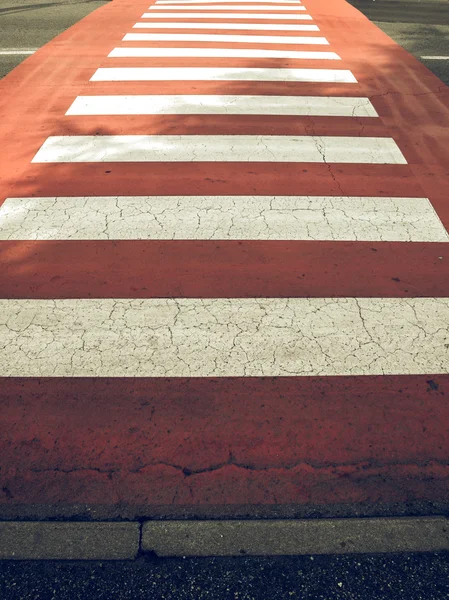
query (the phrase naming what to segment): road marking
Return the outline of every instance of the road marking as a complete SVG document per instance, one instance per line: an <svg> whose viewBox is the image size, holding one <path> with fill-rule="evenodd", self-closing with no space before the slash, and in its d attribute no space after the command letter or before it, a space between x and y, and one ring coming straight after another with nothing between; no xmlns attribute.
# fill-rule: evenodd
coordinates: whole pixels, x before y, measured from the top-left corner
<svg viewBox="0 0 449 600"><path fill-rule="evenodd" d="M449 60L449 56L421 56L420 58L422 59L431 60Z"/></svg>
<svg viewBox="0 0 449 600"><path fill-rule="evenodd" d="M240 30L273 31L319 31L318 26L309 24L298 24L248 23L203 23L181 22L138 22L132 28L161 29L195 29L218 30L225 30L229 29Z"/></svg>
<svg viewBox="0 0 449 600"><path fill-rule="evenodd" d="M3 49L5 50L0 50L0 55L4 56L7 55L30 55L34 54L37 50L38 49Z"/></svg>
<svg viewBox="0 0 449 600"><path fill-rule="evenodd" d="M0 208L0 240L208 240L305 240L429 242L449 242L449 236L428 199L422 198L320 197L283 196L152 196L148 197L88 197L8 198Z"/></svg>
<svg viewBox="0 0 449 600"><path fill-rule="evenodd" d="M140 299L0 300L0 338L2 347L8 349L0 355L0 375L4 377L134 377L335 376L448 373L449 365L448 331L449 315L449 298L308 298L182 299Z"/></svg>
<svg viewBox="0 0 449 600"><path fill-rule="evenodd" d="M288 14L277 14L247 13L192 13L188 14L180 12L176 13L144 13L141 18L149 18L153 19L158 18L199 19L258 19L291 20L312 20L312 16L305 14L298 15ZM212 22L211 25L215 25Z"/></svg>
<svg viewBox="0 0 449 600"><path fill-rule="evenodd" d="M340 60L340 58L335 52L272 50L258 49L204 48L192 48L188 47L172 48L161 47L157 48L149 47L138 48L134 47L120 47L112 50L108 56L112 58L137 57L141 58L168 57L218 58L249 58L297 60L300 59L317 60Z"/></svg>
<svg viewBox="0 0 449 600"><path fill-rule="evenodd" d="M120 95L115 96L78 96L67 111L66 115L123 115L176 114L251 114L326 116L369 117L378 117L377 113L368 98L347 97L305 96L262 96L228 95Z"/></svg>
<svg viewBox="0 0 449 600"><path fill-rule="evenodd" d="M183 10L188 11L203 10L205 9L214 11L217 10L251 10L255 11L266 10L289 11L304 11L306 10L304 6L283 6L277 5L272 7L265 5L241 5L237 6L233 5L208 5L206 6L150 6L148 10Z"/></svg>
<svg viewBox="0 0 449 600"><path fill-rule="evenodd" d="M123 41L145 41L154 42L158 41L183 42L214 42L264 44L296 44L319 45L328 45L329 43L326 38L322 37L302 36L276 36L254 35L240 35L200 34L178 33L173 34L145 33L129 33L124 36Z"/></svg>
<svg viewBox="0 0 449 600"><path fill-rule="evenodd" d="M328 69L273 69L233 67L130 67L100 68L91 76L91 81L215 81L219 80L230 81L256 81L303 82L358 83L350 70Z"/></svg>
<svg viewBox="0 0 449 600"><path fill-rule="evenodd" d="M392 138L306 136L206 135L112 135L91 136L49 136L31 162L36 163L69 162L269 162L286 162L301 163L306 162L388 164L407 164L405 159Z"/></svg>
<svg viewBox="0 0 449 600"><path fill-rule="evenodd" d="M226 4L231 3L241 4L242 0L157 0L155 4L158 5L168 5L172 4L176 5L187 4L213 4L222 3ZM246 4L247 3L253 3L257 4L262 2L268 8L270 4L282 4L299 5L303 3L298 0L270 0L266 2L263 0L244 0Z"/></svg>

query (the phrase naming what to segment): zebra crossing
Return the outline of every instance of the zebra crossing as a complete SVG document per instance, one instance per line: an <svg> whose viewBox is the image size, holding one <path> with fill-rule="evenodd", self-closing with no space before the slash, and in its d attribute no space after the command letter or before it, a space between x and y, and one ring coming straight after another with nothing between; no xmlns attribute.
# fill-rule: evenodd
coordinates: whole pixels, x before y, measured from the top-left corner
<svg viewBox="0 0 449 600"><path fill-rule="evenodd" d="M0 241L9 265L0 301L0 378L13 388L17 379L29 390L37 381L80 389L82 378L127 389L133 379L147 381L150 397L156 386L181 385L176 380L222 381L228 391L241 379L258 388L252 397L256 404L268 377L290 380L289 403L310 393L309 380L317 377L318 389L341 377L348 390L361 385L359 378L375 378L381 388L389 378L441 377L449 374L449 299L435 283L449 235L439 206L414 179L409 160L410 150L394 125L385 118L382 101L364 94L359 75L347 62L348 50L334 43L334 29L323 27L313 11L323 8L317 0L303 3L293 0L157 0L153 5L115 1L122 6L121 23L90 67L75 74L83 80L77 94L66 88L64 102L51 109L58 117L27 158L27 169L37 186L27 195L25 183L4 196L0 209ZM258 504L262 488L277 485L258 476L257 490L237 473L232 493L224 494L212 482L204 493L193 494L193 503ZM285 504L317 500L315 488L297 490L285 472L281 489L287 489ZM413 281L397 292L395 277L387 277L390 268L406 272ZM166 495L157 498L146 487L140 501L146 504L168 503ZM338 274L334 268L343 254L349 262ZM24 252L24 265L16 270L13 261ZM157 479L171 491L170 476ZM234 455L222 439L220 452ZM234 472L233 459L220 461ZM359 493L341 492L343 501ZM192 448L186 461L198 461ZM163 463L179 467L177 457ZM359 285L355 271L368 279ZM85 489L73 502L90 496Z"/></svg>

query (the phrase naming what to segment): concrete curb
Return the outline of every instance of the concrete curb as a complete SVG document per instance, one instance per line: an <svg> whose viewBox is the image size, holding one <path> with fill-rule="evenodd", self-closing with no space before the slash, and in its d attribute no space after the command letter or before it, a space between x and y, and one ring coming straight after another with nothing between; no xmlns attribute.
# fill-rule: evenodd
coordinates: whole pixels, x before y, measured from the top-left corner
<svg viewBox="0 0 449 600"><path fill-rule="evenodd" d="M291 520L243 521L197 521L147 522L143 525L142 540L142 550L155 552L159 556L212 556L332 554L354 553L410 552L415 551L440 551L449 549L449 523L445 517L422 517L424 518Z"/></svg>
<svg viewBox="0 0 449 600"><path fill-rule="evenodd" d="M114 523L96 522L0 522L0 559L31 560L35 559L46 560L119 560L132 559L136 557L139 549L140 537L140 525L136 522L118 522Z"/></svg>
<svg viewBox="0 0 449 600"><path fill-rule="evenodd" d="M449 549L449 520L443 517L286 520L147 521L142 524L135 522L0 522L0 560L133 560L141 553L154 553L160 557L191 556L243 556L372 553L415 552L435 552Z"/></svg>

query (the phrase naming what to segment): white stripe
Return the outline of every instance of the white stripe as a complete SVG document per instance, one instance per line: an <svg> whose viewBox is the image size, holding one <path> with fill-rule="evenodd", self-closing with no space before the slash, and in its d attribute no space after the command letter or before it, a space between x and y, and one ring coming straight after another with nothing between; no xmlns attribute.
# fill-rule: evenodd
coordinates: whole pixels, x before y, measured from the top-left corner
<svg viewBox="0 0 449 600"><path fill-rule="evenodd" d="M221 58L245 58L278 59L303 59L340 60L340 58L335 52L294 51L281 50L247 49L207 48L198 48L182 47L178 48L154 47L139 48L133 47L120 47L112 50L108 56L112 58L136 57L143 58L165 57Z"/></svg>
<svg viewBox="0 0 449 600"><path fill-rule="evenodd" d="M121 96L78 96L67 111L66 115L142 115L165 114L232 114L332 116L361 117L378 117L377 113L368 98L335 97L317 96L262 96L228 95L125 95Z"/></svg>
<svg viewBox="0 0 449 600"><path fill-rule="evenodd" d="M447 342L449 315L449 298L286 298L176 299L138 299L0 300L0 335L3 351L0 355L0 377L120 377L134 377L331 376L405 374L447 374L449 370L449 350Z"/></svg>
<svg viewBox="0 0 449 600"><path fill-rule="evenodd" d="M392 138L303 136L207 135L115 135L87 136L52 136L47 139L31 162L38 163L67 162L248 162L285 162L300 163L304 162L390 164L407 164L405 159Z"/></svg>
<svg viewBox="0 0 449 600"><path fill-rule="evenodd" d="M372 198L368 197L220 196L199 197L191 196L153 196L149 197L92 197L8 198L0 208L0 240L183 240L306 240L426 242L449 242L449 236L428 199L424 198Z"/></svg>
<svg viewBox="0 0 449 600"><path fill-rule="evenodd" d="M422 59L431 60L449 60L449 56L421 56L420 58Z"/></svg>
<svg viewBox="0 0 449 600"><path fill-rule="evenodd" d="M177 5L186 4L210 4L225 3L223 4L234 3L240 4L244 1L246 3L262 3L267 6L271 4L290 4L299 5L303 3L298 0L234 0L157 0L155 4L158 5L168 5L173 4Z"/></svg>
<svg viewBox="0 0 449 600"><path fill-rule="evenodd" d="M264 23L260 24L232 23L201 23L179 22L138 22L132 28L157 29L191 29L220 30L245 30L268 31L319 31L319 26L307 24L282 24Z"/></svg>
<svg viewBox="0 0 449 600"><path fill-rule="evenodd" d="M152 6L148 8L151 10L183 10L188 11L203 10L205 9L214 11L215 10L252 10L256 11L263 10L292 11L302 11L306 10L304 6L276 6L272 7L265 5L241 5L237 6L233 5L226 5L221 5L193 6Z"/></svg>
<svg viewBox="0 0 449 600"><path fill-rule="evenodd" d="M350 70L328 69L269 69L236 67L232 68L196 67L124 67L122 68L99 68L92 77L91 81L209 81L217 80L234 81L318 82L349 83L358 83Z"/></svg>
<svg viewBox="0 0 449 600"><path fill-rule="evenodd" d="M193 13L188 14L180 12L182 13L144 13L141 18L150 18L154 19L163 18L168 19L172 18L183 19L262 19L287 20L312 20L311 16L306 14L302 15L282 14L242 13Z"/></svg>
<svg viewBox="0 0 449 600"><path fill-rule="evenodd" d="M11 49L7 50L0 50L0 54L1 56L14 55L30 55L34 54L37 50L26 50L14 49Z"/></svg>
<svg viewBox="0 0 449 600"><path fill-rule="evenodd" d="M222 42L226 43L275 44L296 44L319 45L328 45L329 43L326 38L321 37L303 36L276 36L254 35L239 35L201 34L177 33L173 34L155 33L131 33L124 36L123 41L143 41L154 42L158 41L171 42Z"/></svg>

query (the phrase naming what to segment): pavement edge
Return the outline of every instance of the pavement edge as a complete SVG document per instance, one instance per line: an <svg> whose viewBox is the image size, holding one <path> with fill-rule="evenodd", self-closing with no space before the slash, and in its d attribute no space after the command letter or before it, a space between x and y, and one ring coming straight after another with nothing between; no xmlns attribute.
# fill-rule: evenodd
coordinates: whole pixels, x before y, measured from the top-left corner
<svg viewBox="0 0 449 600"><path fill-rule="evenodd" d="M415 552L436 552L449 550L449 520L442 516L426 517L360 518L332 519L188 520L157 520L141 522L95 522L7 521L0 522L0 560L132 560L141 555L154 555L159 557L254 556Z"/></svg>

